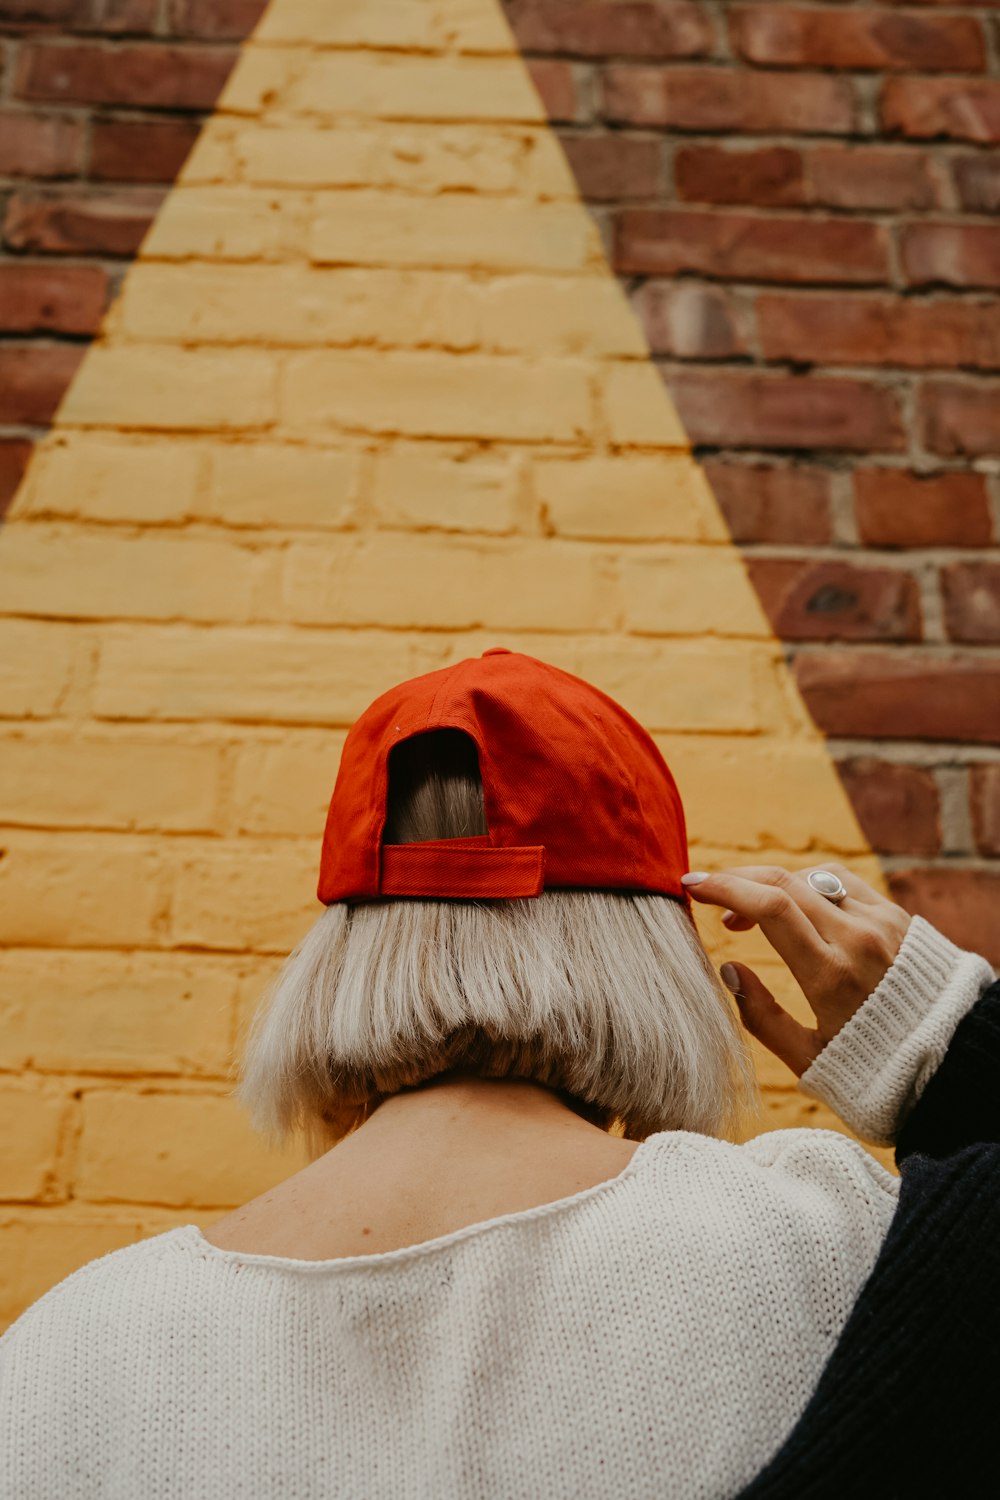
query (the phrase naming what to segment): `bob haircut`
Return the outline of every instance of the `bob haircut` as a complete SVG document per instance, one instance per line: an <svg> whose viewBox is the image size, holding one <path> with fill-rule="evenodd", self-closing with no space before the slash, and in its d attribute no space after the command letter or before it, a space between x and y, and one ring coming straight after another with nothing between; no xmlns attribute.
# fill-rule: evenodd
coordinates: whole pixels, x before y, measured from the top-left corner
<svg viewBox="0 0 1000 1500"><path fill-rule="evenodd" d="M558 888L528 898L443 900L414 897L339 901L328 906L278 972L253 1019L234 1095L272 1144L281 1145L301 1129L313 1160L362 1123L385 1098L448 1072L532 1080L553 1090L577 1113L602 1129L635 1141L668 1128L722 1136L740 1132L759 1099L747 1037L689 916L674 897L643 892ZM458 729L439 729L406 740L391 750L385 843L403 843L488 833L475 741Z"/></svg>

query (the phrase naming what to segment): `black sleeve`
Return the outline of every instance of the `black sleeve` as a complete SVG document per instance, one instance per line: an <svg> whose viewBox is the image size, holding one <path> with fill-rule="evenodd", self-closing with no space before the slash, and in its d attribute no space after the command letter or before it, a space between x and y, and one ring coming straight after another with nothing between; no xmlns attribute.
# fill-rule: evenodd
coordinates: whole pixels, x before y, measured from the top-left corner
<svg viewBox="0 0 1000 1500"><path fill-rule="evenodd" d="M1000 1455L992 1438L1000 1390L1000 980L986 989L957 1027L946 1054L899 1133L895 1156L901 1170L899 1203L884 1244L805 1409L790 1435L738 1500L855 1500L1000 1494Z"/></svg>
<svg viewBox="0 0 1000 1500"><path fill-rule="evenodd" d="M940 1160L913 1151L902 1175L900 1201L885 1242L803 1414L776 1454L740 1496L741 1500L956 1500L1000 1493L1000 1458L994 1436L1000 1385L1000 1146L973 1143Z"/></svg>
<svg viewBox="0 0 1000 1500"><path fill-rule="evenodd" d="M1000 1143L1000 979L988 987L957 1026L945 1056L903 1124L896 1139L895 1161L905 1175L905 1160L914 1153L941 1159L973 1143Z"/></svg>

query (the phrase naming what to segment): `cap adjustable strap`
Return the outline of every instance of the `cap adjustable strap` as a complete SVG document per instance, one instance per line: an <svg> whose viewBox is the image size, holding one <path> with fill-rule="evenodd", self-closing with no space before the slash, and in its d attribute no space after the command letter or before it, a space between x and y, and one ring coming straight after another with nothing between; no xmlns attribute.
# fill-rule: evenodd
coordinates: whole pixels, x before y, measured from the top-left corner
<svg viewBox="0 0 1000 1500"><path fill-rule="evenodd" d="M451 898L505 898L538 895L544 888L544 846L500 847L493 845L485 834L464 839L435 840L399 845L382 845L379 895L391 895Z"/></svg>

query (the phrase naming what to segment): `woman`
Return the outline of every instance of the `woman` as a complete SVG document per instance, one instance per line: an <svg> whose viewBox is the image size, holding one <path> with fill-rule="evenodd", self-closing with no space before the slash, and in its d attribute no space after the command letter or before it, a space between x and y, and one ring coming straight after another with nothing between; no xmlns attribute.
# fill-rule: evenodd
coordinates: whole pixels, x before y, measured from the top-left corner
<svg viewBox="0 0 1000 1500"><path fill-rule="evenodd" d="M25 1497L446 1497L736 1497L793 1440L891 1233L900 1182L845 1134L787 1129L734 1143L754 1095L746 1041L696 932L691 898L729 907L733 931L759 926L798 981L818 1021L811 1031L785 1014L746 964L727 965L744 1025L867 1140L891 1143L919 1105L953 1038L995 981L992 968L840 867L790 872L774 865L689 873L684 815L673 779L649 736L621 707L586 682L527 656L497 649L385 692L355 724L345 744L324 838L319 894L327 909L286 964L253 1028L237 1093L261 1129L278 1138L301 1128L312 1143L312 1164L207 1231L188 1224L92 1262L45 1295L0 1339L0 1492Z"/></svg>

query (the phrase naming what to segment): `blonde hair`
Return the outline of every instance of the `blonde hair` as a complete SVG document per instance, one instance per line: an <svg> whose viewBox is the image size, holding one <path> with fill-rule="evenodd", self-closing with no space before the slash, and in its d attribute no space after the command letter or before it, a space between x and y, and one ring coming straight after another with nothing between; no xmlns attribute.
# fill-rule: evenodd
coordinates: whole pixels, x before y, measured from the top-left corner
<svg viewBox="0 0 1000 1500"><path fill-rule="evenodd" d="M302 1129L314 1158L362 1122L384 1098L453 1070L487 1077L529 1078L556 1091L575 1110L601 1128L637 1141L666 1128L720 1135L739 1131L759 1101L749 1047L728 994L679 900L645 892L562 888L528 898L473 900L402 898L337 902L326 908L277 974L253 1020L235 1092L257 1129L278 1145ZM459 730L435 730L406 741L392 749L385 844L488 833L475 743Z"/></svg>

